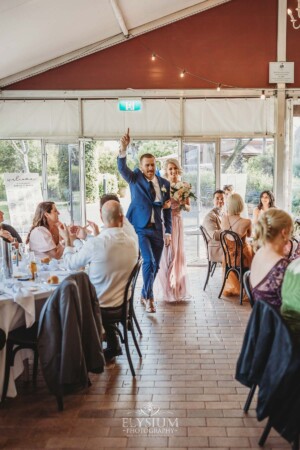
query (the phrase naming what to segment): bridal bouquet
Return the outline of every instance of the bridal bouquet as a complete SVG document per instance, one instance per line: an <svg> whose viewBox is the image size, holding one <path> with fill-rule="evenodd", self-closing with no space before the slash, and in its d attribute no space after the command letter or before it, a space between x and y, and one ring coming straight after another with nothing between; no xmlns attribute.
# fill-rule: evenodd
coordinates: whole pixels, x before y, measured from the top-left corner
<svg viewBox="0 0 300 450"><path fill-rule="evenodd" d="M183 181L179 181L179 182L172 184L171 185L171 197L175 200L180 203L180 209L185 210L186 208L185 201L189 198L196 200L197 198L190 188L192 188L191 184L188 183Z"/></svg>

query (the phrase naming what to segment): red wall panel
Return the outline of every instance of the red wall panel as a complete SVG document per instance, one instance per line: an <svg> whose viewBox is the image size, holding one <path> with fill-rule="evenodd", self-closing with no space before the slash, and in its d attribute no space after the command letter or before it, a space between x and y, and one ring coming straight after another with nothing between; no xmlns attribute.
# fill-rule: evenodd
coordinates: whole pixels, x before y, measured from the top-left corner
<svg viewBox="0 0 300 450"><path fill-rule="evenodd" d="M124 43L64 65L12 85L8 89L61 89L65 90L82 89L162 89L215 88L216 86L201 79L203 77L215 82L243 88L262 87L268 86L268 69L270 61L276 61L277 43L277 0L232 0L230 2L148 33L136 38L130 39ZM289 60L296 60L296 40L300 38L300 31L293 33L289 30L289 41L291 45L289 52ZM199 77L194 77L188 74L183 78L179 77L180 70L176 66L183 68ZM152 50L163 58L152 62L151 57ZM300 84L300 74L297 74L297 83Z"/></svg>

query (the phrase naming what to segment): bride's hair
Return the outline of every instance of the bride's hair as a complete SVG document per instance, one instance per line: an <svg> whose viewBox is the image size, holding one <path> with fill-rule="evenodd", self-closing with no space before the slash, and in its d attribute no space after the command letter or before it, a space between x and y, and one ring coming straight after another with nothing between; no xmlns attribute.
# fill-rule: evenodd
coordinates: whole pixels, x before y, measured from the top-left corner
<svg viewBox="0 0 300 450"><path fill-rule="evenodd" d="M174 158L168 158L164 163L164 172L167 173L167 169L169 164L173 164L178 170L178 174L181 175L183 171L180 164L178 160Z"/></svg>
<svg viewBox="0 0 300 450"><path fill-rule="evenodd" d="M258 242L258 245L263 245L267 242L272 242L278 235L283 229L290 229L292 232L293 226L293 222L291 216L286 212L280 209L273 207L264 212L259 219L255 227L254 240Z"/></svg>

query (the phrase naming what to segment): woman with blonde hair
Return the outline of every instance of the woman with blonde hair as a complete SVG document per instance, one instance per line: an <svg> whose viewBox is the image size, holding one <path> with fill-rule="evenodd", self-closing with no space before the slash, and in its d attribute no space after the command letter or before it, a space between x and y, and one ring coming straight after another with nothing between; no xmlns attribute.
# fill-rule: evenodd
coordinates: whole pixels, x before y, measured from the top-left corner
<svg viewBox="0 0 300 450"><path fill-rule="evenodd" d="M182 169L177 159L170 158L165 161L164 167L165 173L165 177L171 184L171 201L163 207L171 207L172 213L172 236L170 245L164 248L160 263L160 267L155 282L155 287L156 297L168 302L175 302L185 300L189 298L187 286L187 273L184 249L184 240L183 223L181 215L181 210L190 211L190 202L189 198L182 199L177 200L173 197L176 184L180 182L180 178L182 173Z"/></svg>
<svg viewBox="0 0 300 450"><path fill-rule="evenodd" d="M286 256L286 248L292 233L293 227L293 222L291 216L283 210L275 208L271 208L263 213L256 224L254 239L259 247L252 261L250 280L254 302L259 299L265 301L279 309L282 303L281 288L284 274L289 263L290 262Z"/></svg>
<svg viewBox="0 0 300 450"><path fill-rule="evenodd" d="M36 209L32 226L27 237L26 243L29 243L30 251L34 251L35 255L42 258L47 257L58 259L60 259L63 253L64 249L60 242L59 229L60 222L59 221L59 213L54 202L49 201L39 203Z"/></svg>
<svg viewBox="0 0 300 450"><path fill-rule="evenodd" d="M243 261L243 267L249 268L251 264L253 256L253 251L251 245L246 242L246 238L251 236L252 228L251 220L241 217L241 214L244 209L244 203L242 198L238 193L234 193L227 198L227 215L224 215L221 221L221 226L222 230L229 230L238 234L242 241L243 245L243 251L242 255ZM240 291L240 285L237 276L232 272L230 272L223 291L223 296L228 296L239 295ZM235 247L235 243L228 238L227 243L229 251L234 259Z"/></svg>

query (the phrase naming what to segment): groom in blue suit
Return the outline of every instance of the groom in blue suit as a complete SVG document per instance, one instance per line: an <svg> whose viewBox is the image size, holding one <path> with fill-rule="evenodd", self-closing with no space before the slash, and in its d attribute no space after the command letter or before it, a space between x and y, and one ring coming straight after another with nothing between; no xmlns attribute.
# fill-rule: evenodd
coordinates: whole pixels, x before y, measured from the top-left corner
<svg viewBox="0 0 300 450"><path fill-rule="evenodd" d="M129 169L126 163L126 151L130 142L129 129L120 142L120 151L117 162L119 171L123 178L129 183L131 194L131 203L127 213L127 217L134 227L138 236L140 249L143 260L142 270L143 274L142 302L146 307L147 312L156 312L154 303L153 292L153 284L157 273L164 244L168 246L171 240L171 225L170 192L170 183L165 179L155 174L155 159L153 155L149 154L144 154L140 159L140 168L133 171ZM165 229L165 243L163 237L162 216Z"/></svg>

